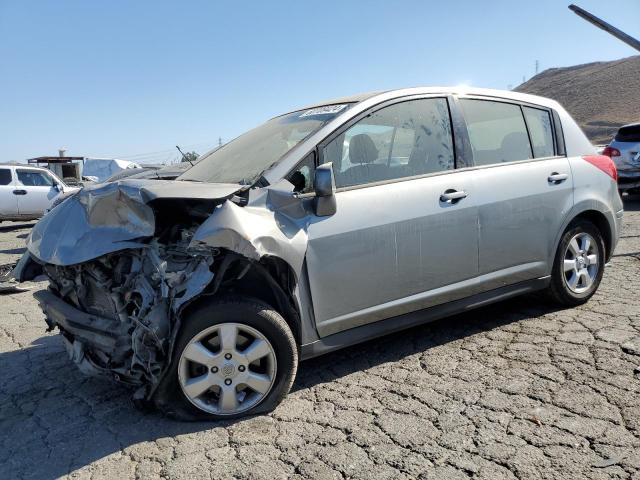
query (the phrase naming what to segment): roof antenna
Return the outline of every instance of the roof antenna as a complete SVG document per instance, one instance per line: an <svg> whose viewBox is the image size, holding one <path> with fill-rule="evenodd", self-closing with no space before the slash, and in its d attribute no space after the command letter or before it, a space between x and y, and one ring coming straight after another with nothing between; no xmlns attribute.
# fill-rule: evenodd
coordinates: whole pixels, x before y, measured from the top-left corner
<svg viewBox="0 0 640 480"><path fill-rule="evenodd" d="M183 158L183 161L187 161L192 165L190 166L194 166L194 164L182 151L179 146L176 145L177 150L179 151Z"/></svg>

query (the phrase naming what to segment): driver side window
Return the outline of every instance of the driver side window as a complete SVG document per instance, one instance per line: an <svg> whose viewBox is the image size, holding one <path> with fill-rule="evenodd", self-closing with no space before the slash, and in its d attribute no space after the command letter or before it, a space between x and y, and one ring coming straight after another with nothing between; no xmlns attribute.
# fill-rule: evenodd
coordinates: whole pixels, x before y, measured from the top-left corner
<svg viewBox="0 0 640 480"><path fill-rule="evenodd" d="M333 166L337 187L346 187L433 173L454 168L454 150L447 101L441 97L406 101L383 108L368 115L329 143L323 148L323 162L333 162Z"/></svg>
<svg viewBox="0 0 640 480"><path fill-rule="evenodd" d="M26 170L18 169L17 172L18 182L25 186L43 186L47 187L53 186L54 183L52 177L44 172L35 170Z"/></svg>

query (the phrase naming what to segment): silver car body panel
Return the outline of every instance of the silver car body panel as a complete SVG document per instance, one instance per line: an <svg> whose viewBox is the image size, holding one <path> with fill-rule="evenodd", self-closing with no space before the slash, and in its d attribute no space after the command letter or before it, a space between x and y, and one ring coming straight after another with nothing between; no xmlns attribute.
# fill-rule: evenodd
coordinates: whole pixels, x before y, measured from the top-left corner
<svg viewBox="0 0 640 480"><path fill-rule="evenodd" d="M471 190L474 172L452 171L450 173L337 192L338 211L330 217L319 217L310 223L308 229L309 240L307 259L316 323L321 336L412 311L466 295L469 291L461 282L477 276L478 254L476 217L477 209L473 194L454 205L443 205L439 197L446 189ZM432 292L422 297L421 292Z"/></svg>
<svg viewBox="0 0 640 480"><path fill-rule="evenodd" d="M550 274L556 247L555 237L564 217L573 206L573 182L569 160L563 157L505 164L476 170L474 177L479 213L479 240L480 258L479 275L502 271L504 275L496 275L493 282L486 282L486 288L490 289ZM568 178L560 183L549 182L548 177L553 173L567 174ZM508 270L518 266L524 267L516 270Z"/></svg>
<svg viewBox="0 0 640 480"><path fill-rule="evenodd" d="M611 247L607 253L608 258L612 255L618 241L622 226L623 204L616 185L607 175L602 175L597 168L578 157L573 157L569 159L574 180L573 205L571 209L564 217L563 222L555 236L555 246L559 241L562 233L571 220L582 212L589 211L598 211L605 217L610 228Z"/></svg>
<svg viewBox="0 0 640 480"><path fill-rule="evenodd" d="M312 215L311 211L305 209L302 203L292 195L292 185L286 180L271 188L251 192L247 206L241 207L232 202L226 202L216 208L210 217L197 229L190 246L210 246L227 249L257 261L264 256L273 256L284 260L298 276L303 264L307 245L306 225Z"/></svg>

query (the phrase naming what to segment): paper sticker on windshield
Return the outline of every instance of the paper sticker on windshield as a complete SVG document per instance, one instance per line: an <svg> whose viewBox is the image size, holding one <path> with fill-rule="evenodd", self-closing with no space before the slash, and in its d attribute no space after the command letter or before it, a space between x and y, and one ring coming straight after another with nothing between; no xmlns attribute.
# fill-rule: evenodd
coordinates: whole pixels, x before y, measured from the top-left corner
<svg viewBox="0 0 640 480"><path fill-rule="evenodd" d="M299 116L299 118L311 116L335 114L343 110L347 107L347 104L343 104L341 105L332 105L314 108L306 111Z"/></svg>

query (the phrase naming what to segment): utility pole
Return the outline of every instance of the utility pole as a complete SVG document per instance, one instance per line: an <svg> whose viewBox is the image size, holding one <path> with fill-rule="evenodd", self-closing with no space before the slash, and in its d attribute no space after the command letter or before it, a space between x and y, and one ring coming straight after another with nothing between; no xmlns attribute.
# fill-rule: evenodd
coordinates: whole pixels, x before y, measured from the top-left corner
<svg viewBox="0 0 640 480"><path fill-rule="evenodd" d="M221 147L222 145L222 139L223 138L219 137L218 142L218 147Z"/></svg>
<svg viewBox="0 0 640 480"><path fill-rule="evenodd" d="M539 60L536 60L535 63L535 74L537 75L539 72Z"/></svg>
<svg viewBox="0 0 640 480"><path fill-rule="evenodd" d="M582 18L615 37L624 42L636 50L640 51L640 41L616 28L599 18L585 10L573 4L571 4L568 8Z"/></svg>

